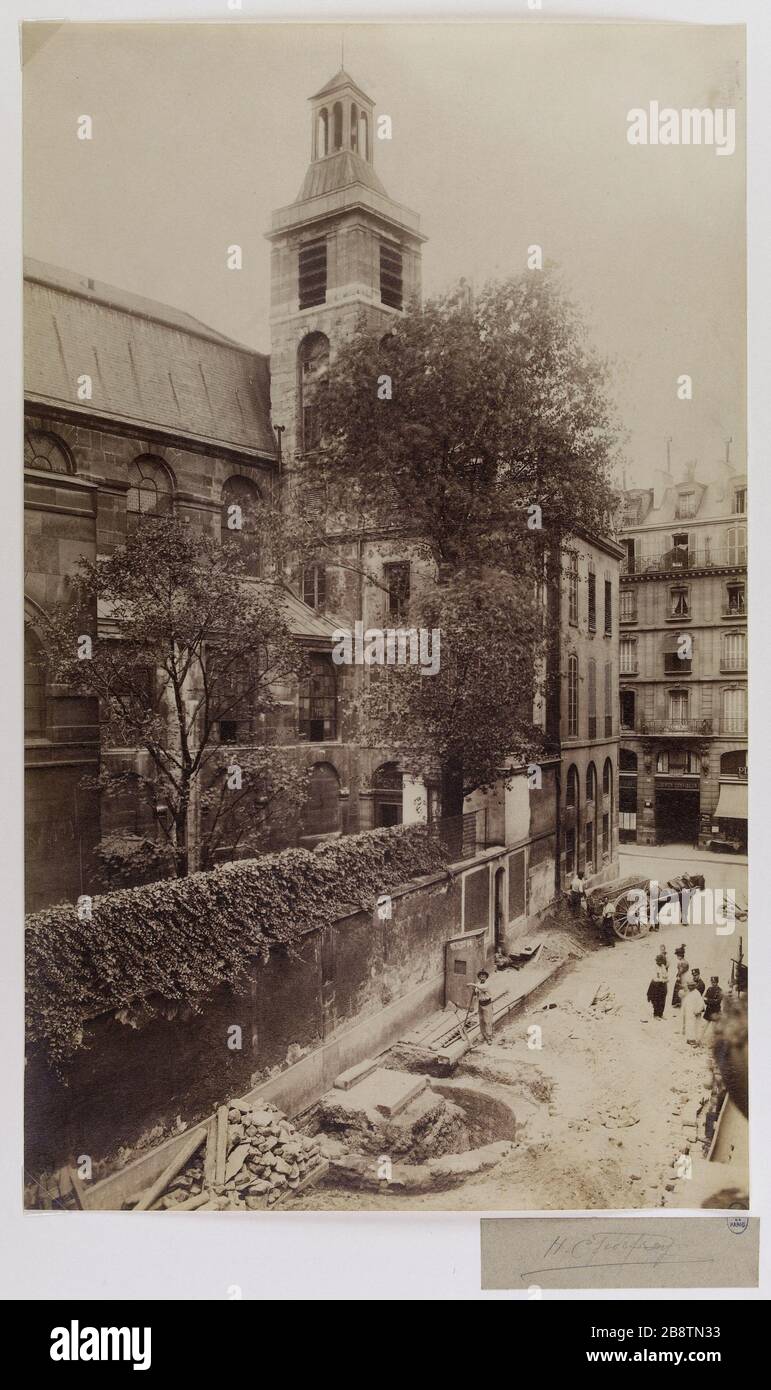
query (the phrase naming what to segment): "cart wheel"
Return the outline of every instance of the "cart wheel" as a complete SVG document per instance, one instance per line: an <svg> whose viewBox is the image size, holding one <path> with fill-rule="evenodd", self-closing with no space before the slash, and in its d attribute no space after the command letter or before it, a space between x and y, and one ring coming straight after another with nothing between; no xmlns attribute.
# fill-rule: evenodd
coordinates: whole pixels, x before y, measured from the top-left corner
<svg viewBox="0 0 771 1390"><path fill-rule="evenodd" d="M629 907L637 905L637 899L630 900L628 893L624 893L619 897L614 905L614 929L616 936L623 940L638 939L643 933L643 925L638 921L629 921Z"/></svg>

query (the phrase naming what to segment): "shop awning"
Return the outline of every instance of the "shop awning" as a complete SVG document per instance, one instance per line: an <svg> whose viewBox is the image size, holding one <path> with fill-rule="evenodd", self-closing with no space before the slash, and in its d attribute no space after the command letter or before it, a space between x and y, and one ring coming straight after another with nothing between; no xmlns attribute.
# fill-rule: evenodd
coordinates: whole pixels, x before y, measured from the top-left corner
<svg viewBox="0 0 771 1390"><path fill-rule="evenodd" d="M730 784L726 783L720 785L719 798L717 806L713 815L713 819L717 820L721 818L746 820L748 817L747 784Z"/></svg>

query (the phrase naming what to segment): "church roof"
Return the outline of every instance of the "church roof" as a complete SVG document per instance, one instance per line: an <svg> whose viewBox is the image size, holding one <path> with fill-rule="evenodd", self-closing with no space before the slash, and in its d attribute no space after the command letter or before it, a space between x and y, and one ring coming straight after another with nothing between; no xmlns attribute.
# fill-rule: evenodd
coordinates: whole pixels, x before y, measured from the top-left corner
<svg viewBox="0 0 771 1390"><path fill-rule="evenodd" d="M349 75L342 65L337 73L316 93L309 99L315 101L332 94L342 88L347 86L355 90L360 97L370 105L374 104L355 80Z"/></svg>
<svg viewBox="0 0 771 1390"><path fill-rule="evenodd" d="M82 413L167 431L202 442L274 457L276 449L270 422L269 357L224 336L181 310L30 258L25 258L25 393L30 400L60 406ZM92 400L78 400L76 379L86 372L93 380Z"/></svg>
<svg viewBox="0 0 771 1390"><path fill-rule="evenodd" d="M385 197L388 196L381 181L370 164L358 154L349 150L341 150L329 156L311 163L308 168L300 191L295 201L299 203L311 198L331 193L352 185L360 184Z"/></svg>

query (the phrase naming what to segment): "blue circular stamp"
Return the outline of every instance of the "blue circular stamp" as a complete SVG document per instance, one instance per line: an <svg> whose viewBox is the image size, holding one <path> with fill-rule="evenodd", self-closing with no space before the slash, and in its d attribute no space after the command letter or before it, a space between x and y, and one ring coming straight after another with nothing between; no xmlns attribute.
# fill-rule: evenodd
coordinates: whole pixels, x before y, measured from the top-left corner
<svg viewBox="0 0 771 1390"><path fill-rule="evenodd" d="M749 1217L736 1215L727 1219L727 1224L730 1231L734 1234L740 1234L747 1230L749 1223Z"/></svg>

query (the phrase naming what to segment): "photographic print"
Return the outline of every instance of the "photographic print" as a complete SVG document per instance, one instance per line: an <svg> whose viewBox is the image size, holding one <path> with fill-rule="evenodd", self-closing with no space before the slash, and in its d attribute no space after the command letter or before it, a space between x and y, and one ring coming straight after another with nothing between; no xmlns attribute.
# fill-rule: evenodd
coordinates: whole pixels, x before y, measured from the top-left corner
<svg viewBox="0 0 771 1390"><path fill-rule="evenodd" d="M25 1208L174 1212L741 1210L748 1208L747 587L744 29L670 23L548 22L27 24L23 26L26 982Z"/></svg>

